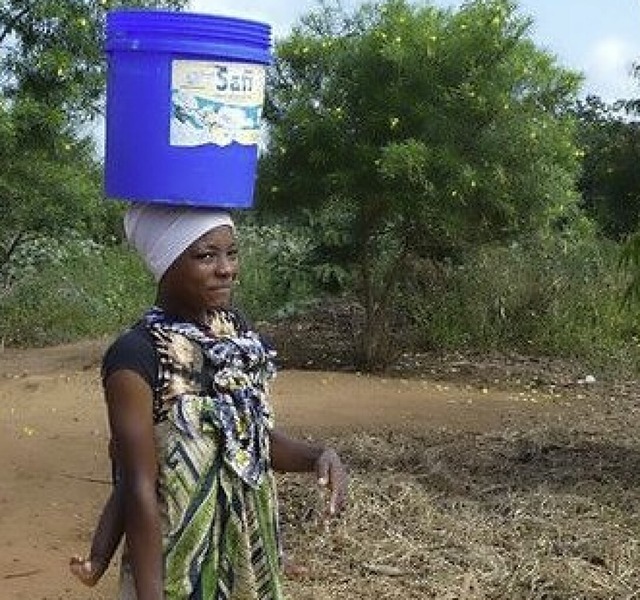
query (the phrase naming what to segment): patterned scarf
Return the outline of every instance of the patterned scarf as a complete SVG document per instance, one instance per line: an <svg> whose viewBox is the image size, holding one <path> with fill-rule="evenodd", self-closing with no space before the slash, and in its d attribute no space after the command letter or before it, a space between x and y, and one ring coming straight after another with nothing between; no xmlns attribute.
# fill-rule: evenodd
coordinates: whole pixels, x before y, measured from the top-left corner
<svg viewBox="0 0 640 600"><path fill-rule="evenodd" d="M274 351L266 348L256 333L240 326L237 314L229 310L220 310L213 313L207 327L174 319L155 306L142 317L144 323L156 341L160 360L160 383L162 388L165 414L176 402L181 410L191 404L199 407L201 431L213 425L220 435L224 460L241 479L253 488L259 485L270 463L269 432L273 427L272 413L268 399L268 382L275 377ZM178 420L185 436L196 437L192 415Z"/></svg>

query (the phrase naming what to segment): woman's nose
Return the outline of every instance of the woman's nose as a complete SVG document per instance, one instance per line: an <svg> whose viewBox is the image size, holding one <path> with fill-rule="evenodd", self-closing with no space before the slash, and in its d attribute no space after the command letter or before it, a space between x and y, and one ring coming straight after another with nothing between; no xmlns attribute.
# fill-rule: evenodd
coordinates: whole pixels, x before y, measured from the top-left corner
<svg viewBox="0 0 640 600"><path fill-rule="evenodd" d="M235 268L235 261L229 259L225 257L221 257L217 263L216 272L221 276L228 277L234 274Z"/></svg>

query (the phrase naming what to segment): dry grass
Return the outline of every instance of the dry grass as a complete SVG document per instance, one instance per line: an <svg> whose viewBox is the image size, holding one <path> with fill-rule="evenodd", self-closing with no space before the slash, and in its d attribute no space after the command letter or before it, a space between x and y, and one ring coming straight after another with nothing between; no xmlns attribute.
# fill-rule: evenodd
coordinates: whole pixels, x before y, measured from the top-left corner
<svg viewBox="0 0 640 600"><path fill-rule="evenodd" d="M285 546L295 559L312 567L312 579L286 582L290 600L627 600L640 599L640 392L636 381L614 381L615 372L597 372L597 385L587 386L578 383L589 371L574 363L514 356L446 356L412 355L391 370L399 375L425 374L432 379L452 380L528 393L533 389L550 394L563 407L561 411L507 420L503 429L491 432L433 431L426 423L421 431L335 432L332 440L348 463L352 473L350 510L327 530L317 522L318 499L306 478L287 476L281 482L281 505ZM348 351L328 363L318 351L307 356L293 329L286 335L285 356L292 366L310 365L327 368L349 365ZM327 340L318 333L318 322L312 321L313 336L323 348L348 348L337 335ZM334 333L347 328L324 327ZM301 324L303 340L310 338Z"/></svg>
<svg viewBox="0 0 640 600"><path fill-rule="evenodd" d="M317 520L318 499L308 479L294 476L283 477L280 486L284 540L295 559L311 567L313 578L287 582L289 597L296 600L405 599L473 600L486 599L523 600L603 600L640 598L640 420L635 397L628 395L624 398L590 401L558 423L533 422L525 428L515 427L488 434L465 434L448 431L386 432L335 435L332 440L346 458L352 473L350 511L326 530Z"/></svg>

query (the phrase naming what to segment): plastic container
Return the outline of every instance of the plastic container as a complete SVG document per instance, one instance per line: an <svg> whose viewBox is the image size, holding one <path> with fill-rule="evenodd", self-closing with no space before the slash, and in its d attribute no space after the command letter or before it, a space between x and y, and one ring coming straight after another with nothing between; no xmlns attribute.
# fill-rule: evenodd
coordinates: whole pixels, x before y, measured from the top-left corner
<svg viewBox="0 0 640 600"><path fill-rule="evenodd" d="M204 14L146 10L119 10L108 13L106 29L107 77L105 173L105 194L109 198L133 201L249 209L253 204L266 70L271 58L271 28L264 23Z"/></svg>

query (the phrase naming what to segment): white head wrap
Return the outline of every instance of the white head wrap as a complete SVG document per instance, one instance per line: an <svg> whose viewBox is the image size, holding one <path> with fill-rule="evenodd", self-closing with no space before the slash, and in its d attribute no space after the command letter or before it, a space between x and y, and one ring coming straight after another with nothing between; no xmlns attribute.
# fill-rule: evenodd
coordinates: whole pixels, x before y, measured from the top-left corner
<svg viewBox="0 0 640 600"><path fill-rule="evenodd" d="M185 206L173 206L158 204L134 204L127 212L124 219L125 234L130 244L134 246L158 282L170 266L190 245L206 233L217 227L228 226L234 229L233 220L228 213L218 209L200 208Z"/></svg>

